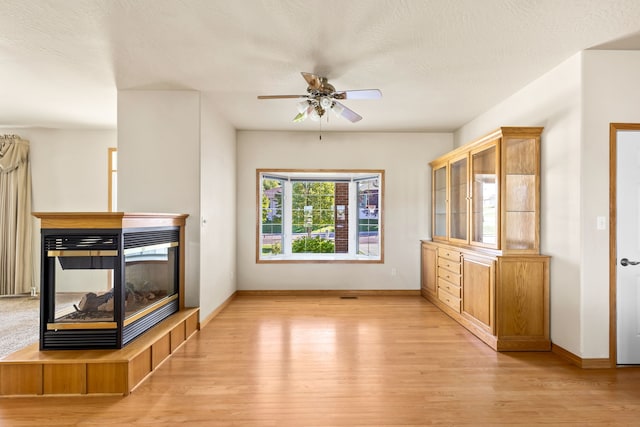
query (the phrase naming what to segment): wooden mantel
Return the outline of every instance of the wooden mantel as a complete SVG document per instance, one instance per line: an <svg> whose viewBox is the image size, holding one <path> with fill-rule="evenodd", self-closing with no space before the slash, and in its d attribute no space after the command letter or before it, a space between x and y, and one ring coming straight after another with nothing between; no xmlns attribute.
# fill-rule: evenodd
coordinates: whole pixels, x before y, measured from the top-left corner
<svg viewBox="0 0 640 427"><path fill-rule="evenodd" d="M73 228L77 229L88 228L120 228L124 229L129 228L163 226L184 226L187 218L189 214L151 213L100 212L33 212L32 215L41 220L41 228L56 228L69 229Z"/></svg>

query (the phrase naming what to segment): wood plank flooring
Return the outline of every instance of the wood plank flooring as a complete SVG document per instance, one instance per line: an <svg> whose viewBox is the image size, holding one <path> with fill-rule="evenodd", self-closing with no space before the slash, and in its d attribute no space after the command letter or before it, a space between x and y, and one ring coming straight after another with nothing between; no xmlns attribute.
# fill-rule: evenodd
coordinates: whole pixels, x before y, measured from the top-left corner
<svg viewBox="0 0 640 427"><path fill-rule="evenodd" d="M551 353L497 353L422 298L413 296L361 296L356 299L341 299L336 296L270 296L240 295L127 397L98 396L0 398L0 426L309 426L542 425L640 425L640 368L584 370L568 364Z"/></svg>

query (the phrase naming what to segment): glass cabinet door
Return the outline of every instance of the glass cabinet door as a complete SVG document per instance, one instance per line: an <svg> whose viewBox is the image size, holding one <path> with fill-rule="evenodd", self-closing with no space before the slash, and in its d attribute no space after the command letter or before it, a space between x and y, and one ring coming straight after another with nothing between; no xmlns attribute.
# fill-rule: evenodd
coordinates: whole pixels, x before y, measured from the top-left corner
<svg viewBox="0 0 640 427"><path fill-rule="evenodd" d="M505 208L502 243L502 250L509 251L537 252L539 248L538 223L539 222L537 200L539 192L539 175L538 171L539 157L539 138L534 137L530 138L503 138L502 146L504 162L504 187L503 192Z"/></svg>
<svg viewBox="0 0 640 427"><path fill-rule="evenodd" d="M446 239L447 235L446 231L447 209L447 205L446 164L439 167L434 167L433 172L433 222L432 237L435 239Z"/></svg>
<svg viewBox="0 0 640 427"><path fill-rule="evenodd" d="M499 163L497 142L493 142L490 146L471 153L471 243L482 246L497 248L498 244L498 172L497 167Z"/></svg>
<svg viewBox="0 0 640 427"><path fill-rule="evenodd" d="M467 168L467 155L466 157L451 161L449 165L449 173L450 189L449 206L450 210L449 215L449 238L453 240L460 240L468 243L468 191Z"/></svg>

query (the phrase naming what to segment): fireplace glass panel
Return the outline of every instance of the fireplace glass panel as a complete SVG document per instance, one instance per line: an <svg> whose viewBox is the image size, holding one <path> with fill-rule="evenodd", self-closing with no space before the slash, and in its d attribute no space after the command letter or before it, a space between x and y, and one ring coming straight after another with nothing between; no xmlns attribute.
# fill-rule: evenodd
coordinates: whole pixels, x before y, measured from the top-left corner
<svg viewBox="0 0 640 427"><path fill-rule="evenodd" d="M55 276L55 294L53 314L53 323L104 322L114 322L114 303L113 284L114 270L117 260L117 256L96 256L74 255L75 251L61 251L59 255L54 254Z"/></svg>
<svg viewBox="0 0 640 427"><path fill-rule="evenodd" d="M151 246L130 248L124 250L125 266L125 319L144 311L149 307L154 306L171 297L177 296L178 249L176 242Z"/></svg>
<svg viewBox="0 0 640 427"><path fill-rule="evenodd" d="M54 322L114 322L114 285L113 280L115 272L114 267L118 257L90 256L56 256L55 266L56 288L54 312ZM125 250L125 290L124 297L125 319L140 312L144 312L146 308L155 305L164 299L177 294L177 247L170 244L147 247L138 247Z"/></svg>

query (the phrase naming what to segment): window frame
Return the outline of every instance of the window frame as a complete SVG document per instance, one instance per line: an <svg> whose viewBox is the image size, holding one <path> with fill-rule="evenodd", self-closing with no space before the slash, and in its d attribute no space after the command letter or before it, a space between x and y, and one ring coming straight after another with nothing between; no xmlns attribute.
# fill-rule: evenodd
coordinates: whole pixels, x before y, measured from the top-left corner
<svg viewBox="0 0 640 427"><path fill-rule="evenodd" d="M256 218L255 255L256 263L265 264L290 263L351 263L380 264L384 263L384 215L385 171L377 169L256 169ZM379 179L378 210L378 226L379 252L378 256L360 255L356 253L360 224L357 217L353 221L349 215L349 229L355 226L355 237L349 237L349 253L330 254L312 253L299 253L262 257L262 179L263 175L276 178L288 178L284 181L297 180L316 180L332 182L349 182L353 184L366 177L377 175ZM349 211L358 212L358 201L356 185L350 185ZM283 188L283 201L282 212L283 216L291 214L291 203L284 194L288 191ZM284 245L289 245L291 241L290 233L286 238L285 222L283 217L282 227L283 232L282 243L284 253Z"/></svg>

